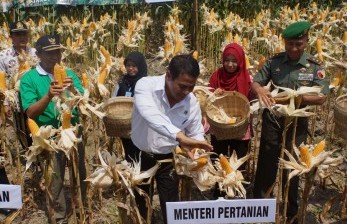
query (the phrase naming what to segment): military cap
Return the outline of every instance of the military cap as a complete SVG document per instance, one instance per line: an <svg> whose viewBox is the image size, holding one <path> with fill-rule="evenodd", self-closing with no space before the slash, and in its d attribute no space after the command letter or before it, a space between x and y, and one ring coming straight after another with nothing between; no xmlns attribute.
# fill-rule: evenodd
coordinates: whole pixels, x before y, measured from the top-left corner
<svg viewBox="0 0 347 224"><path fill-rule="evenodd" d="M288 39L292 38L297 39L295 38L300 38L307 34L309 29L310 29L311 25L309 22L305 21L298 21L300 22L295 22L287 26L285 30L283 31L282 36L283 38Z"/></svg>
<svg viewBox="0 0 347 224"><path fill-rule="evenodd" d="M17 21L10 24L10 32L12 33L19 32L23 32L28 31L27 27L25 23L21 21Z"/></svg>
<svg viewBox="0 0 347 224"><path fill-rule="evenodd" d="M60 44L59 37L54 35L44 35L37 40L36 45L36 49L38 52L45 51L50 51L60 49L63 47Z"/></svg>

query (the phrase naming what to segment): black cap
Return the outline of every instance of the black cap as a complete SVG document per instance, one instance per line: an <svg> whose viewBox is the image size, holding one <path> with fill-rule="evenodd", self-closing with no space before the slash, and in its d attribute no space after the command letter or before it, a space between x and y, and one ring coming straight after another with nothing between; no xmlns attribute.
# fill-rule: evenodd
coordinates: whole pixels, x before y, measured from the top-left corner
<svg viewBox="0 0 347 224"><path fill-rule="evenodd" d="M38 52L43 51L50 51L60 49L63 47L60 44L59 37L54 35L44 35L37 40L36 45L36 49Z"/></svg>
<svg viewBox="0 0 347 224"><path fill-rule="evenodd" d="M11 33L18 32L24 32L28 31L27 27L25 23L21 21L17 21L12 23L11 23L10 27L10 31Z"/></svg>

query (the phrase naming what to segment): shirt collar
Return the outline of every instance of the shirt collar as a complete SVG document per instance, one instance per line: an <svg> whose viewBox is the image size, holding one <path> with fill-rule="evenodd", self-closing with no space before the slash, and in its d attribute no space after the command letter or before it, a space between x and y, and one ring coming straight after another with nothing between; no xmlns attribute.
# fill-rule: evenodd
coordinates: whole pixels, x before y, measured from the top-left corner
<svg viewBox="0 0 347 224"><path fill-rule="evenodd" d="M39 63L36 67L37 72L41 75L47 75L51 77L52 75L53 77L53 75L45 71L40 65Z"/></svg>
<svg viewBox="0 0 347 224"><path fill-rule="evenodd" d="M296 63L298 64L302 64L300 65L306 66L307 62L307 58L309 58L309 55L305 52L304 51L300 58L298 62ZM282 63L284 63L288 61L289 61L288 54L285 54L285 56L282 61Z"/></svg>
<svg viewBox="0 0 347 224"><path fill-rule="evenodd" d="M20 52L18 52L15 50L13 45L12 44L11 50L11 54L14 56L19 55ZM29 52L29 48L27 46L25 51L28 52Z"/></svg>
<svg viewBox="0 0 347 224"><path fill-rule="evenodd" d="M154 86L154 91L159 93L160 94L161 94L163 101L170 107L167 96L165 90L165 84L166 74L163 74L160 78L155 87ZM172 108L175 108L181 106L182 104L185 105L187 104L185 103L190 101L190 93L181 101L175 104Z"/></svg>

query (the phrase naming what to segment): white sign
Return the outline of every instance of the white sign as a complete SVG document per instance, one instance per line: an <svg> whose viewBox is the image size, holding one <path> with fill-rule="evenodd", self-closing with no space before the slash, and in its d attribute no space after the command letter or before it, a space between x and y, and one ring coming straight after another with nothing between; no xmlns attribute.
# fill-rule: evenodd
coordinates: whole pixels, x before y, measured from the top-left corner
<svg viewBox="0 0 347 224"><path fill-rule="evenodd" d="M19 185L6 185L0 184L0 208L4 208L8 209L13 208L22 208L22 197L21 186Z"/></svg>
<svg viewBox="0 0 347 224"><path fill-rule="evenodd" d="M276 199L242 199L232 200L218 199L220 200L208 201L196 201L174 202L167 202L167 220L168 224L197 224L195 223L204 224L229 223L252 223L275 222L276 206Z"/></svg>

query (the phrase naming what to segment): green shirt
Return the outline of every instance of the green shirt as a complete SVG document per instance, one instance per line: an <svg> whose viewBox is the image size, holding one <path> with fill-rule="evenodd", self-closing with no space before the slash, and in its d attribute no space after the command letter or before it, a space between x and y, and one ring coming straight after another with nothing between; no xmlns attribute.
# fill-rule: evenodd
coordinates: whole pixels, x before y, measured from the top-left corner
<svg viewBox="0 0 347 224"><path fill-rule="evenodd" d="M32 105L37 102L47 94L49 90L52 77L48 74L40 74L36 68L25 73L20 82L20 89L21 101L24 112ZM46 125L51 125L57 129L60 125L59 116L59 112L55 108L55 102L50 101L48 105L44 111L41 115L34 119L39 126ZM68 76L72 78L75 87L79 92L83 94L84 92L83 88L78 78L72 70L67 69L66 72ZM78 123L78 113L76 109L72 110L72 118L71 123L74 125Z"/></svg>
<svg viewBox="0 0 347 224"><path fill-rule="evenodd" d="M284 52L276 55L268 60L264 65L261 70L260 69L254 78L254 82L256 82L263 86L267 85L270 80L276 85L281 87L285 87L293 89L297 89L302 86L321 86L322 88L321 94L322 93L326 95L329 93L329 83L326 77L324 68L319 61L315 58L304 52L298 62L294 63L290 62L287 54Z"/></svg>

